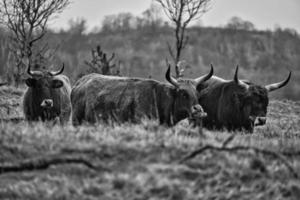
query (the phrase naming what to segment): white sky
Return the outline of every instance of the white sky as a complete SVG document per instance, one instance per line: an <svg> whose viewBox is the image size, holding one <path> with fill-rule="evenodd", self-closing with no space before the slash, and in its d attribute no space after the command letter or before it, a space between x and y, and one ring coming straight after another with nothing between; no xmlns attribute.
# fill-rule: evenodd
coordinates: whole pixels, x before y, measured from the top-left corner
<svg viewBox="0 0 300 200"><path fill-rule="evenodd" d="M255 25L257 29L269 29L273 30L276 25L278 25L283 28L291 28L296 29L300 34L300 0L224 0L212 0L211 9L200 19L205 26L214 26L225 25L232 16L238 16L245 20L249 20ZM150 6L151 0L71 0L72 2L66 10L50 23L50 27L57 29L66 28L70 19L85 18L90 29L96 26L100 27L104 16L112 14L117 14L121 12L130 12L135 15L139 15Z"/></svg>

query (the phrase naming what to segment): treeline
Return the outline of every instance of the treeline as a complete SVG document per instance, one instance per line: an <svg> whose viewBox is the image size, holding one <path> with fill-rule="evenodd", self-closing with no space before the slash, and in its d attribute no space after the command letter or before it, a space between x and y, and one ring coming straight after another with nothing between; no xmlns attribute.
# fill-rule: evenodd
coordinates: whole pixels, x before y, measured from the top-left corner
<svg viewBox="0 0 300 200"><path fill-rule="evenodd" d="M195 26L188 29L189 41L181 57L188 63L184 73L185 77L197 77L208 71L211 63L215 66L215 74L228 79L232 78L234 69L237 63L240 67L240 76L260 84L266 84L283 80L287 75L289 70L294 71L291 81L287 87L271 95L277 98L287 98L295 100L300 100L299 88L300 84L300 68L300 38L296 31L289 29L282 30L278 28L274 31L257 31L252 23L235 18L231 20L226 27L218 28ZM87 72L89 67L85 62L92 60L91 50L99 44L109 55L114 52L116 56L115 63L123 76L151 77L160 80L164 80L164 73L166 69L165 59L170 58L166 42L173 43L173 27L159 18L146 10L142 17L135 17L128 13L109 16L104 19L102 28L97 28L87 34L86 21L82 19L71 21L68 29L57 32L50 30L42 42L47 43L50 49L56 49L52 63L58 65L64 62L66 66L66 74L74 81ZM2 79L13 80L12 74L13 64L9 54L9 41L5 29L0 30L0 71Z"/></svg>

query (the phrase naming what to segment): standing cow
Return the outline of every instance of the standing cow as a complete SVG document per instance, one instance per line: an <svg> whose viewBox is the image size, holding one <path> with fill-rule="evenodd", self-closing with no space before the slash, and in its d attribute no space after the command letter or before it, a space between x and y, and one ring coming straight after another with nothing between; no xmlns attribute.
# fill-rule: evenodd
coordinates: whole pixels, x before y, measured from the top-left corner
<svg viewBox="0 0 300 200"><path fill-rule="evenodd" d="M73 88L71 94L72 109L73 109L72 119L74 126L84 122L93 123L100 121L106 122L110 120L121 122L137 122L145 117L154 119L158 119L161 124L166 124L170 126L200 110L200 106L198 103L196 86L208 80L213 74L213 69L206 75L195 80L195 85L191 84L180 83L170 75L170 64L165 76L167 80L170 84L160 82L150 79L135 78L108 76L97 74L90 74L79 79Z"/></svg>
<svg viewBox="0 0 300 200"><path fill-rule="evenodd" d="M69 79L65 76L60 74L64 71L64 64L59 71L55 72L43 71L31 71L29 64L27 72L30 77L25 82L28 87L24 95L23 100L23 109L26 120L31 121L36 121L40 120L44 121L51 120L58 118L62 124L68 121L70 117L71 111L71 107L70 96L71 88Z"/></svg>
<svg viewBox="0 0 300 200"><path fill-rule="evenodd" d="M266 123L267 106L269 102L268 93L285 86L289 82L291 75L291 71L285 81L264 86L257 85L248 81L243 81L238 79L238 66L237 66L233 80L227 80L214 76L209 80L197 87L199 94L199 103L207 114L207 117L203 119L203 125L208 128L213 129L221 129L225 128L229 130L241 130L243 129L249 132L253 132L254 126L263 125ZM194 80L186 79L182 79L178 82L188 82L196 84Z"/></svg>

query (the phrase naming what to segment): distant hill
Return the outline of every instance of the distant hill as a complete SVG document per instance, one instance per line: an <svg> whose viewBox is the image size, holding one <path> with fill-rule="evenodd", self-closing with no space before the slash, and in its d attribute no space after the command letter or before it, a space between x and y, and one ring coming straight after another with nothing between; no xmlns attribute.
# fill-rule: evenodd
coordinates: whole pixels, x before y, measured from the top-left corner
<svg viewBox="0 0 300 200"><path fill-rule="evenodd" d="M300 37L296 32L289 30L283 30L279 29L274 32L268 31L250 31L225 28L193 27L188 30L189 42L181 58L187 61L189 67L185 71L185 77L197 77L208 71L211 62L214 66L216 75L229 79L233 76L235 65L240 65L240 77L254 81L255 83L266 84L283 80L288 74L288 69L293 71L291 82L283 89L277 91L271 96L278 98L287 98L295 100L300 100L300 95L299 91L300 83ZM164 80L164 73L166 69L165 58L171 60L167 48L167 41L172 42L172 30L169 26L155 27L151 27L112 31L102 31L95 33L84 34L68 31L62 31L58 33L51 32L45 40L51 45L60 44L57 52L57 63L64 62L67 68L66 71L73 81L88 68L83 61L91 59L90 51L99 43L107 53L115 52L120 63L121 74L125 76L151 77L160 80ZM2 52L0 59L4 63L6 54ZM7 41L0 38L0 43ZM6 70L0 69L3 73Z"/></svg>

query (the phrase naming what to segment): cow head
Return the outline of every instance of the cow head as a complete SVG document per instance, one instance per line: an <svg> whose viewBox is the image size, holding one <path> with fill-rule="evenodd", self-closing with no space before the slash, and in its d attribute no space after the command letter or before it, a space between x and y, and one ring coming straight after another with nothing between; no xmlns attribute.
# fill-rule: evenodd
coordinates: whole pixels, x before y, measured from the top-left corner
<svg viewBox="0 0 300 200"><path fill-rule="evenodd" d="M58 103L60 100L58 95L56 95L56 89L60 88L64 85L62 80L56 78L56 76L62 73L64 69L64 64L59 71L54 72L46 71L32 71L29 64L27 71L28 75L30 75L30 78L27 78L25 82L31 91L32 97L32 103L33 109L37 110L40 114L41 120L49 120L54 119L58 114L60 105Z"/></svg>
<svg viewBox="0 0 300 200"><path fill-rule="evenodd" d="M232 101L234 108L236 116L238 116L241 124L244 128L252 132L255 125L264 125L266 122L267 107L269 101L268 96L268 92L271 92L284 86L289 82L291 75L291 71L285 81L264 86L257 85L250 82L244 81L239 80L238 75L238 65L235 72L234 79L232 82L232 86L227 88L227 92L231 93Z"/></svg>
<svg viewBox="0 0 300 200"><path fill-rule="evenodd" d="M171 76L170 71L170 64L168 64L168 69L165 76L167 81L172 84L175 88L174 101L174 117L176 121L189 117L191 117L197 113L201 112L203 113L202 107L199 105L198 101L198 97L197 86L211 78L213 74L213 68L211 65L211 71L207 74L197 79L195 83L194 84L190 82L179 81Z"/></svg>

